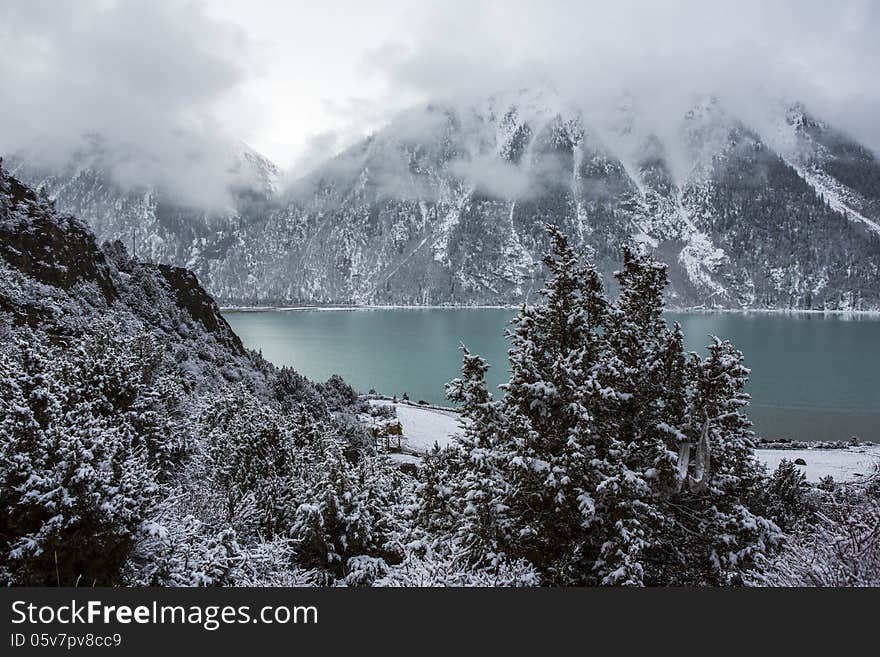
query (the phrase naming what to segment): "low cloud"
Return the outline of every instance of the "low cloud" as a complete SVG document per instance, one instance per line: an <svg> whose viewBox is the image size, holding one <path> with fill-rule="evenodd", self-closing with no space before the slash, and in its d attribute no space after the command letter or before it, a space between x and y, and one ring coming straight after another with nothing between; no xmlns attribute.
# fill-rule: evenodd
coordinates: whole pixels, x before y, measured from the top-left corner
<svg viewBox="0 0 880 657"><path fill-rule="evenodd" d="M238 100L235 92L246 75L247 44L240 30L208 18L200 4L167 0L84 0L77 2L32 1L3 3L0 13L0 76L3 86L3 101L0 105L0 153L25 153L32 164L55 167L67 165L73 158L106 169L122 186L157 185L181 202L216 209L229 204L228 187L239 182L235 158L243 149L232 129L218 117Z"/></svg>
<svg viewBox="0 0 880 657"><path fill-rule="evenodd" d="M419 177L384 143L355 146L369 133L379 133L397 143L431 142L447 124L449 107L460 120L491 95L529 88L551 91L562 112L582 115L590 138L621 156L628 167L659 150L681 177L688 169L690 156L678 133L683 115L700 99L714 93L731 114L770 135L775 127L766 109L781 101L802 101L810 111L880 152L880 88L875 79L880 60L880 4L871 0L793 0L683 1L467 0L385 1L379 6L336 0L290 8L231 0L213 6L198 0L81 0L77 2L25 0L0 3L0 154L24 151L40 163L59 167L76 156L105 168L123 186L158 185L182 202L206 207L226 207L229 187L241 183L234 159L250 135L266 146L295 143L299 153L272 153L290 167L288 182L305 179L291 188L301 190L316 180L306 174L317 167L349 177L372 156L380 194L419 195ZM461 125L463 137L454 157L453 172L495 196L510 198L531 194L535 177L546 181L551 173L496 160L479 129ZM371 28L339 32L338 14ZM221 22L209 13L222 5L230 22ZM289 36L294 15L299 39Z"/></svg>
<svg viewBox="0 0 880 657"><path fill-rule="evenodd" d="M610 121L621 99L629 99L641 125L662 136L677 127L684 113L700 98L710 94L719 96L734 114L758 122L766 118L755 110L768 102L801 100L813 112L880 152L880 87L875 80L880 58L880 4L866 0L845 0L834 5L818 0L710 2L687 0L675 3L622 0L618 2L577 2L565 0L444 0L429 4L422 19L406 36L378 47L365 57L369 66L384 73L391 94L473 102L494 91L546 86L580 108L590 122L599 125Z"/></svg>
<svg viewBox="0 0 880 657"><path fill-rule="evenodd" d="M450 169L455 175L470 182L480 191L488 196L503 199L513 199L531 195L534 190L534 178L524 171L522 167L495 157L482 155L469 159L459 159L452 162Z"/></svg>

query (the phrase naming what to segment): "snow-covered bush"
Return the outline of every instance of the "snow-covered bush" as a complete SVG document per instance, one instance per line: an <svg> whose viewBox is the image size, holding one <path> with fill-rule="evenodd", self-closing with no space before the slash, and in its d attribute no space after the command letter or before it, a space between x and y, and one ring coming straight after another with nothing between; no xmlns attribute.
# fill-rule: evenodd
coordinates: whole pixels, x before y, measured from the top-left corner
<svg viewBox="0 0 880 657"><path fill-rule="evenodd" d="M338 375L333 375L325 382L317 386L322 394L325 403L331 411L339 411L350 409L358 400L358 394L353 388Z"/></svg>
<svg viewBox="0 0 880 657"><path fill-rule="evenodd" d="M296 469L295 448L312 440L313 425L305 425L302 431L296 433L289 417L261 400L243 386L237 385L203 399L197 423L201 449L196 466L201 468L222 509L224 523L242 528L245 518L255 517L256 529L270 535L287 530L296 504L288 484Z"/></svg>
<svg viewBox="0 0 880 657"><path fill-rule="evenodd" d="M317 586L325 580L321 571L303 569L295 562L295 554L291 539L277 537L270 540L261 540L243 549L234 586L285 587L296 587Z"/></svg>
<svg viewBox="0 0 880 657"><path fill-rule="evenodd" d="M799 522L810 519L816 507L816 497L807 483L805 474L791 461L783 459L773 473L766 481L760 503L764 514L775 522L785 531L791 531Z"/></svg>
<svg viewBox="0 0 880 657"><path fill-rule="evenodd" d="M400 587L532 587L540 584L540 578L535 568L523 560L499 560L491 567L475 568L466 554L451 554L445 550L426 553L422 551L409 552L402 562L388 568L386 573L373 581L373 586Z"/></svg>
<svg viewBox="0 0 880 657"><path fill-rule="evenodd" d="M382 457L363 457L353 464L343 455L342 446L329 441L313 447L305 469L300 472L298 495L300 501L289 533L294 542L297 561L304 567L322 569L337 577L345 577L346 567L353 557L380 557L390 562L398 561L402 552L400 538L404 531L402 516L409 494L406 478Z"/></svg>
<svg viewBox="0 0 880 657"><path fill-rule="evenodd" d="M380 558L363 555L353 557L349 558L346 569L347 573L345 577L340 580L340 584L347 586L355 586L360 587L367 586L371 586L378 580L387 576L389 572L389 568L384 559Z"/></svg>
<svg viewBox="0 0 880 657"><path fill-rule="evenodd" d="M828 492L833 492L836 487L836 483L834 480L833 476L829 474L820 478L820 480L817 486L818 489Z"/></svg>
<svg viewBox="0 0 880 657"><path fill-rule="evenodd" d="M149 518L161 493L156 480L159 453L167 451L162 423L150 415L151 401L144 394L150 359L144 360L138 339L119 338L103 331L71 349L50 348L44 338L28 332L0 352L0 537L0 557L14 584L114 584L144 521Z"/></svg>
<svg viewBox="0 0 880 657"><path fill-rule="evenodd" d="M302 407L289 413L266 403L242 386L236 386L202 401L198 424L202 452L191 470L190 481L204 480L210 483L208 494L223 511L215 521L233 527L242 534L290 538L293 558L306 569L320 569L333 576L343 576L349 558L368 554L394 560L395 549L389 546L400 529L397 514L407 490L403 475L386 461L357 451L349 455L343 427L312 416Z"/></svg>
<svg viewBox="0 0 880 657"><path fill-rule="evenodd" d="M123 571L122 579L127 585L146 586L313 586L327 579L323 573L303 570L296 563L292 540L283 536L264 538L255 524L244 520L236 523L244 531L238 531L224 522L225 516L221 509L218 514L216 495L211 487L190 479L194 473L188 472L182 479L181 485L169 491L151 520L144 523L137 536L136 544Z"/></svg>
<svg viewBox="0 0 880 657"><path fill-rule="evenodd" d="M326 411L326 401L317 386L304 376L289 367L282 367L272 379L271 387L273 395L284 410L293 410L298 407L308 408L315 415L324 415Z"/></svg>
<svg viewBox="0 0 880 657"><path fill-rule="evenodd" d="M143 527L144 535L126 573L127 584L137 586L171 586L178 587L231 585L235 583L239 564L244 559L234 531L228 527L215 532L193 517L188 516L181 518L169 518L164 525L152 521Z"/></svg>
<svg viewBox="0 0 880 657"><path fill-rule="evenodd" d="M880 499L875 495L854 495L843 490L836 493L822 505L813 524L804 526L789 538L785 548L777 558L764 564L762 571L751 578L751 583L763 586L781 586L790 587L813 586L827 587L880 586Z"/></svg>

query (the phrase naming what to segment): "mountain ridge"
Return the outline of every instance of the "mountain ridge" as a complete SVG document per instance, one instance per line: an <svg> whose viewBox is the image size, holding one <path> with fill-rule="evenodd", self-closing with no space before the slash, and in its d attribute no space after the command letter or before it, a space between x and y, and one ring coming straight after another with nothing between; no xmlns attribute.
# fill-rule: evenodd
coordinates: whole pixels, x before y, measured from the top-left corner
<svg viewBox="0 0 880 657"><path fill-rule="evenodd" d="M178 353L168 353L167 358L197 386L201 380L239 380L256 370L252 358L221 314L218 306L199 283L193 272L173 266L140 262L130 256L121 242L99 244L89 227L77 218L57 211L54 202L23 184L0 168L0 313L8 322L0 322L0 332L26 327L46 334L58 341L73 344L103 323L113 326L113 330L150 331L166 345L177 347Z"/></svg>
<svg viewBox="0 0 880 657"><path fill-rule="evenodd" d="M673 307L863 310L880 310L880 164L871 152L794 104L777 113L775 125L762 133L728 112L719 99L708 96L683 116L672 140L641 126L637 114L621 109L614 125L597 128L578 111L551 94L526 92L495 96L466 110L438 103L404 112L381 131L325 162L280 195L264 192L248 196L224 218L189 218L169 205L139 223L136 212L121 220L110 207L78 200L67 185L48 188L62 206L104 227L102 238L118 236L137 225L152 259L194 268L208 290L224 305L352 304L357 305L502 305L526 301L544 278L539 255L545 250L544 223L560 226L583 253L594 259L608 282L623 244L641 243L669 264L672 284L668 302Z"/></svg>

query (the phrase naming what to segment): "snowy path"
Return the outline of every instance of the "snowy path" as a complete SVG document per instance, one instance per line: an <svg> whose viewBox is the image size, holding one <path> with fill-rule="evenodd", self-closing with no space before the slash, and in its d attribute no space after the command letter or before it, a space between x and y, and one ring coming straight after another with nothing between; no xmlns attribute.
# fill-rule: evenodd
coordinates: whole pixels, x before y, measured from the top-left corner
<svg viewBox="0 0 880 657"><path fill-rule="evenodd" d="M875 465L880 463L880 446L871 446L842 449L758 449L755 454L771 470L775 469L783 458L791 461L800 458L806 462L806 466L799 466L809 481L817 482L822 476L831 475L837 481L853 481L874 472ZM451 443L454 434L460 431L459 418L455 412L395 403L398 418L403 429L406 447L413 452L421 454L431 451L436 441L441 447ZM371 404L392 405L389 400L372 400Z"/></svg>

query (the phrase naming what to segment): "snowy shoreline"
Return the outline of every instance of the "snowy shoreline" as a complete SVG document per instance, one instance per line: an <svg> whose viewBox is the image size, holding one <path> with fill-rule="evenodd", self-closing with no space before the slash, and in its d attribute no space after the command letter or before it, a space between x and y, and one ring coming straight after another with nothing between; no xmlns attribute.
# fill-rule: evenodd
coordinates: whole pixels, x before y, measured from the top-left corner
<svg viewBox="0 0 880 657"><path fill-rule="evenodd" d="M409 310L518 310L523 304L492 305L488 304L475 305L465 304L425 305L404 305L386 304L364 305L338 305L254 306L219 306L223 313L272 312L334 311ZM673 308L669 307L666 312L684 314L727 314L746 315L751 314L774 315L805 315L851 316L880 318L880 310L842 310L746 308L703 308L699 307Z"/></svg>
<svg viewBox="0 0 880 657"><path fill-rule="evenodd" d="M817 482L823 477L831 475L837 482L854 481L870 476L880 464L880 444L843 448L801 448L795 449L759 448L755 450L756 457L771 470L775 469L783 459L790 461L802 460L804 464L798 466L805 474L808 481ZM403 432L403 444L401 452L389 454L393 461L417 465L423 455L431 451L435 444L443 447L454 441L454 435L461 430L461 418L454 409L425 406L386 399L369 399L371 405L390 405L394 407Z"/></svg>
<svg viewBox="0 0 880 657"><path fill-rule="evenodd" d="M220 306L221 312L290 312L313 311L332 311L336 312L349 311L394 310L450 310L473 309L515 310L521 307L510 305L506 306L502 305L361 305L351 306L335 305L321 306L317 305L313 306L302 305L304 306Z"/></svg>

